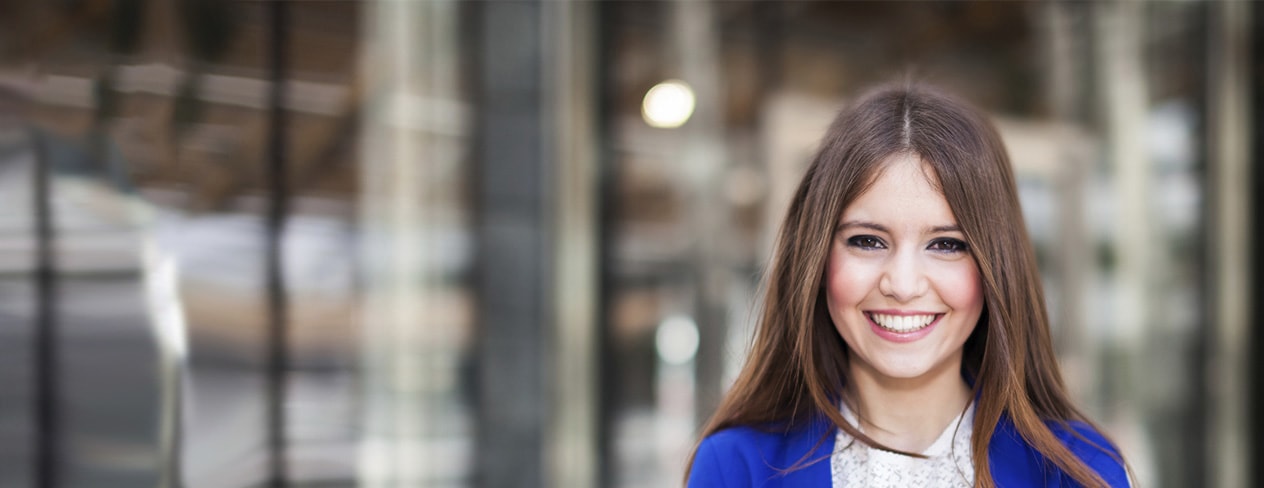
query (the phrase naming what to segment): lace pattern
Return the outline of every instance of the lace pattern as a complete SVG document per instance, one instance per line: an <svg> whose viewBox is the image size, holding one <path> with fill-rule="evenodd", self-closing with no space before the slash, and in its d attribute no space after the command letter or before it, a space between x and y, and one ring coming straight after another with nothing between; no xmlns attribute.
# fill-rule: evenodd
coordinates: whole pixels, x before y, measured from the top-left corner
<svg viewBox="0 0 1264 488"><path fill-rule="evenodd" d="M922 453L929 457L921 459L872 448L839 429L836 438L835 451L831 456L832 487L837 488L870 487L875 488L900 488L912 486L934 488L971 488L974 482L974 470L970 448L974 411L974 404L945 429L936 440ZM854 425L858 425L854 416L844 405L841 410L846 420Z"/></svg>

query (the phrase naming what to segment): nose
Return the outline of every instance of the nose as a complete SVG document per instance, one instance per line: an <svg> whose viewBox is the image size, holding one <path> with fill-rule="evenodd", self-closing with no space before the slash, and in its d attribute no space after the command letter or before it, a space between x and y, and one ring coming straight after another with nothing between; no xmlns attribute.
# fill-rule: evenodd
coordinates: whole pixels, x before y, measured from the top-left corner
<svg viewBox="0 0 1264 488"><path fill-rule="evenodd" d="M906 250L905 251L893 253L887 261L879 282L879 290L883 295L902 303L907 303L925 294L929 287L929 281L924 273L923 265L918 258L916 251Z"/></svg>

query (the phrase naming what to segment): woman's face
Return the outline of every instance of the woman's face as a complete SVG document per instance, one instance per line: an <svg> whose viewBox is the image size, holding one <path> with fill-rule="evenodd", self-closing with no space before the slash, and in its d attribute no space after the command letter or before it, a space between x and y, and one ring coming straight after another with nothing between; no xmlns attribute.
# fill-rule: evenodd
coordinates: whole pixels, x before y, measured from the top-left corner
<svg viewBox="0 0 1264 488"><path fill-rule="evenodd" d="M978 322L983 308L983 292L976 264L952 212L938 186L933 170L914 155L898 154L884 162L874 183L845 209L834 234L826 272L827 307L836 328L850 348L852 368L862 368L882 379L915 379L946 368L959 369L964 344Z"/></svg>

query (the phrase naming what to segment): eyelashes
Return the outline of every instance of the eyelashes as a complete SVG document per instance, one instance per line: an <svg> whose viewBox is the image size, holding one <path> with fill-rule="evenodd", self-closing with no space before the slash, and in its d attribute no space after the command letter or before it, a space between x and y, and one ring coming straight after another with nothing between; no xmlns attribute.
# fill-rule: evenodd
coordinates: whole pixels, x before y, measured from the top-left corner
<svg viewBox="0 0 1264 488"><path fill-rule="evenodd" d="M955 254L965 252L969 250L968 246L964 241L954 238L937 238L928 243L927 250L947 254ZM848 246L862 250L869 251L887 249L887 245L881 238L871 235L857 235L848 238L846 242Z"/></svg>
<svg viewBox="0 0 1264 488"><path fill-rule="evenodd" d="M953 238L941 238L933 240L928 248L931 250L949 253L958 253L968 251L968 246L964 241Z"/></svg>
<svg viewBox="0 0 1264 488"><path fill-rule="evenodd" d="M848 246L866 250L886 249L886 245L878 238L874 236L864 235L849 237L847 241Z"/></svg>

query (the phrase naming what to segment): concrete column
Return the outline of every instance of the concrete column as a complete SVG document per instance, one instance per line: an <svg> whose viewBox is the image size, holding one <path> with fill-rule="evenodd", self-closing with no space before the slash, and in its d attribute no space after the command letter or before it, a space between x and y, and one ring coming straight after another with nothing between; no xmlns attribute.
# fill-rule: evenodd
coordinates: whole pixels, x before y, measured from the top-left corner
<svg viewBox="0 0 1264 488"><path fill-rule="evenodd" d="M1055 325L1055 339L1071 393L1079 399L1090 396L1089 380L1098 369L1097 361L1098 351L1091 349L1095 342L1087 337L1087 314L1083 294L1090 288L1092 244L1086 222L1085 199L1094 157L1080 146L1064 144L1058 154L1059 166L1055 183L1058 192L1057 259L1059 308L1055 312L1061 323ZM1086 94L1079 82L1084 62L1077 62L1077 40L1085 37L1075 22L1075 5L1057 2L1043 3L1040 18L1043 23L1041 33L1047 55L1045 93L1052 121L1060 127L1076 123L1077 102ZM1069 138L1073 135L1063 131L1056 136Z"/></svg>
<svg viewBox="0 0 1264 488"><path fill-rule="evenodd" d="M596 486L597 472L597 326L595 92L591 45L593 4L566 2L518 2L387 1L366 4L365 103L362 131L363 222L365 275L364 330L365 435L360 457L363 486L425 486L471 482L478 486ZM472 278L468 291L453 272L445 235L469 228L473 243ZM471 339L473 405L458 405L457 357ZM467 290L477 310L473 331L449 320ZM467 437L449 425L472 407L476 423L471 446L460 447ZM468 79L458 77L465 66L473 68ZM465 89L474 111L466 113Z"/></svg>
<svg viewBox="0 0 1264 488"><path fill-rule="evenodd" d="M1254 175L1250 159L1250 144L1255 137L1248 108L1252 106L1249 47L1251 2L1218 2L1210 5L1208 113L1209 179L1208 203L1211 207L1210 272L1211 291L1206 295L1211 299L1215 321L1210 327L1213 336L1206 379L1211 399L1207 458L1209 463L1205 485L1222 488L1248 486L1248 468L1260 454L1249 455L1247 426L1256 414L1247 414L1247 395L1249 373L1247 357L1250 334L1258 329L1252 316L1250 270L1255 269L1256 237L1252 224L1251 199L1256 188L1251 185Z"/></svg>
<svg viewBox="0 0 1264 488"><path fill-rule="evenodd" d="M544 64L546 117L557 130L545 142L545 152L556 168L553 179L553 260L554 353L551 374L555 385L547 438L550 445L546 486L565 487L598 486L601 471L599 451L599 383L602 372L598 358L600 290L598 262L598 203L599 165L597 150L595 19L597 5L590 2L545 2L543 22L546 34Z"/></svg>
<svg viewBox="0 0 1264 488"><path fill-rule="evenodd" d="M359 464L360 486L400 488L456 484L467 476L471 457L462 432L468 422L459 398L457 366L468 326L460 310L465 291L455 277L460 275L461 253L448 244L464 230L463 174L457 170L464 157L467 115L458 81L460 47L457 41L457 2L448 0L365 2L360 84L364 91L360 132L361 195L359 224L363 298L361 303L363 414Z"/></svg>
<svg viewBox="0 0 1264 488"><path fill-rule="evenodd" d="M1151 184L1151 166L1143 138L1148 108L1148 99L1143 60L1141 3L1137 2L1110 2L1096 5L1094 15L1097 43L1096 61L1103 124L1106 137L1105 160L1110 168L1115 210L1114 245L1116 266L1112 273L1117 294L1113 325L1105 338L1109 349L1138 349L1146 322L1149 296L1152 236L1148 190ZM1128 380L1126 368L1111 368L1118 372L1109 381L1107 390L1123 390L1136 383Z"/></svg>
<svg viewBox="0 0 1264 488"><path fill-rule="evenodd" d="M1159 242L1151 219L1153 176L1153 166L1144 137L1149 115L1149 93L1144 62L1145 17L1141 1L1092 3L1095 69L1101 125L1105 136L1104 159L1107 167L1114 213L1109 234L1113 252L1113 269L1106 269L1107 291L1112 292L1110 318L1101 322L1097 370L1102 372L1098 390L1101 394L1102 421L1138 459L1138 483L1145 484L1149 481L1148 452L1136 449L1149 443L1131 441L1146 438L1145 422L1154 412L1153 408L1136 409L1128 406L1145 406L1146 352L1157 342L1153 339L1159 331L1153 322L1159 317L1152 311L1155 304Z"/></svg>

